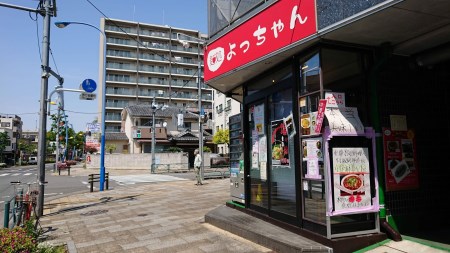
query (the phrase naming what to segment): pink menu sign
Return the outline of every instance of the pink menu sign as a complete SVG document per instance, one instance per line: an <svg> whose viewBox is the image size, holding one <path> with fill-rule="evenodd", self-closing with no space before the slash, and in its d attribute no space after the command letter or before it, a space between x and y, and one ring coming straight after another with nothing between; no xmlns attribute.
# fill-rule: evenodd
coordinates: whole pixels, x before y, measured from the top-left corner
<svg viewBox="0 0 450 253"><path fill-rule="evenodd" d="M321 132L322 125L324 117L325 107L326 109L327 100L325 99L320 99L319 103L317 116L316 119L316 126L314 131L316 134L320 134Z"/></svg>

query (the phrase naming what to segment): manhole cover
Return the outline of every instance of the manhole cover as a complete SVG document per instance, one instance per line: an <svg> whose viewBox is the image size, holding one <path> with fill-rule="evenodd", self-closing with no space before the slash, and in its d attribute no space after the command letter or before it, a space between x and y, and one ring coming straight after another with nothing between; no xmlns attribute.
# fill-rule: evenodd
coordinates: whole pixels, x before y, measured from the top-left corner
<svg viewBox="0 0 450 253"><path fill-rule="evenodd" d="M101 214L108 212L108 210L104 209L102 210L95 210L80 214L84 216L89 216Z"/></svg>

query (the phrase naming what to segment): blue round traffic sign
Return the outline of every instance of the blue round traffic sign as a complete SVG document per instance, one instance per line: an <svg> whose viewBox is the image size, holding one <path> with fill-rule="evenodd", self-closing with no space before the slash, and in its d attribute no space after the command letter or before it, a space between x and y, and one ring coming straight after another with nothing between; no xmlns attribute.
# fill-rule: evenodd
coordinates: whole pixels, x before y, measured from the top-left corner
<svg viewBox="0 0 450 253"><path fill-rule="evenodd" d="M85 79L82 83L82 85L81 85L84 91L88 92L89 93L93 93L91 92L95 91L97 86L95 81L91 79Z"/></svg>

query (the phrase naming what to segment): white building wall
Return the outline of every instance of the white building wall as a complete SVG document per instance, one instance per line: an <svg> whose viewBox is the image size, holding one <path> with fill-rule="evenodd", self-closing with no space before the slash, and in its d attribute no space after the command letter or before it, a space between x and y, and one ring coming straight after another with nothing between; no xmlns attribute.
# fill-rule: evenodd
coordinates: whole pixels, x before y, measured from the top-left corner
<svg viewBox="0 0 450 253"><path fill-rule="evenodd" d="M225 94L215 91L214 94L214 123L213 134L215 134L218 129L228 129L229 125L229 117L240 113L241 109L241 104L237 101L229 97L226 97ZM229 152L227 144L218 144L217 147L218 148L217 153L222 154L228 154Z"/></svg>

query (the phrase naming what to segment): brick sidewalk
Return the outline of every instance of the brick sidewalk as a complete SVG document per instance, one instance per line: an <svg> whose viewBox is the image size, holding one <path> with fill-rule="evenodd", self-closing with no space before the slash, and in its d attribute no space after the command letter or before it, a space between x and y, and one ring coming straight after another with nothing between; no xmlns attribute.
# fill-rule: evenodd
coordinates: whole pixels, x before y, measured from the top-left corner
<svg viewBox="0 0 450 253"><path fill-rule="evenodd" d="M272 252L270 250L205 223L203 218L207 212L225 203L229 198L229 179L207 180L204 186L196 186L192 180L146 184L138 184L130 186L122 186L110 191L78 194L50 201L45 205L44 215L41 219L41 224L44 229L51 229L46 234L48 243L59 244L66 243L71 253L76 252L221 252Z"/></svg>

